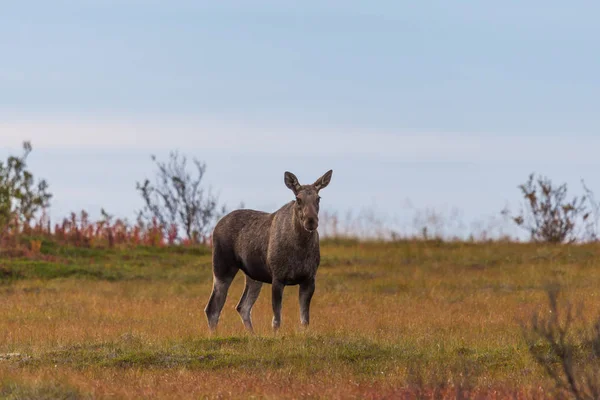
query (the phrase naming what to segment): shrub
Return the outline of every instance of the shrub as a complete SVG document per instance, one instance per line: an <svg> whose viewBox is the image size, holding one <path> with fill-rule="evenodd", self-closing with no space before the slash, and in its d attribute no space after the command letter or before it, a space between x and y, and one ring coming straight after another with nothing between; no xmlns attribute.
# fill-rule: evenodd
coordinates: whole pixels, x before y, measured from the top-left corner
<svg viewBox="0 0 600 400"><path fill-rule="evenodd" d="M518 186L525 200L525 205L518 216L512 218L517 225L527 230L534 241L551 243L576 242L579 224L583 224L589 216L587 197L574 197L570 202L567 198L567 185L554 186L551 180L541 176L535 177L532 173L526 183ZM507 209L503 212L508 214Z"/></svg>
<svg viewBox="0 0 600 400"><path fill-rule="evenodd" d="M33 175L27 168L27 158L32 150L32 146L30 142L23 142L23 154L20 156L9 156L6 163L0 162L0 238L12 233L14 234L18 233L20 228L29 224L39 211L49 206L49 202L52 196L48 191L48 183L44 180L35 181Z"/></svg>
<svg viewBox="0 0 600 400"><path fill-rule="evenodd" d="M522 324L523 333L530 352L536 362L544 369L548 376L552 378L561 394L570 393L575 399L600 399L600 318L590 325L585 325L581 307L576 312L569 302L559 307L559 286L548 289L548 296L550 308L546 313L539 311L534 314L529 322Z"/></svg>

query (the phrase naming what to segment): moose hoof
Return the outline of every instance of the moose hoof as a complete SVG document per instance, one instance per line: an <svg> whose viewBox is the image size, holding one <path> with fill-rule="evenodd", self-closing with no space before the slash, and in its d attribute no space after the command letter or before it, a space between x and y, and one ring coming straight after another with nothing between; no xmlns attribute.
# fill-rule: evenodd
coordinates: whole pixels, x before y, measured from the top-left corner
<svg viewBox="0 0 600 400"><path fill-rule="evenodd" d="M278 321L273 320L272 325L272 327L275 333L276 332L279 330L280 326L280 322Z"/></svg>

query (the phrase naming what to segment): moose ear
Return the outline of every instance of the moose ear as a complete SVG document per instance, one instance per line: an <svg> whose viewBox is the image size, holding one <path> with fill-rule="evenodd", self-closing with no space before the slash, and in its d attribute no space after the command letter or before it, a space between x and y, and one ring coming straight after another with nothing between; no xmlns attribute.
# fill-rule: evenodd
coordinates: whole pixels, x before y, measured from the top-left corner
<svg viewBox="0 0 600 400"><path fill-rule="evenodd" d="M316 189L318 191L325 187L330 183L333 171L331 169L327 172L314 183L313 185Z"/></svg>
<svg viewBox="0 0 600 400"><path fill-rule="evenodd" d="M293 173L286 171L284 175L284 181L286 186L293 191L295 195L297 195L301 187L301 186L297 178Z"/></svg>

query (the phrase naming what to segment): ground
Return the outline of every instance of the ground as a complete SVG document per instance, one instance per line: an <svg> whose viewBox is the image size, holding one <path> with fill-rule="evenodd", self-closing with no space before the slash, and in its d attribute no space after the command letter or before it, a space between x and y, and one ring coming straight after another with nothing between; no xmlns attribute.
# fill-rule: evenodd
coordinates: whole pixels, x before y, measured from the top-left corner
<svg viewBox="0 0 600 400"><path fill-rule="evenodd" d="M537 309L547 307L545 290L549 284L562 284L564 297L583 304L585 312L592 317L600 307L600 246L567 246L509 243L445 243L434 241L404 241L392 243L361 243L351 240L325 240L308 331L300 330L297 286L285 289L282 328L276 336L271 331L270 285L265 285L252 314L257 335L247 335L235 308L243 288L243 274L239 274L231 288L216 335L210 336L203 310L210 294L212 281L210 251L206 248L185 248L90 249L63 246L44 239L40 255L4 252L0 257L0 397L16 398L232 398L506 398L552 398L553 384L530 356L520 326Z"/></svg>

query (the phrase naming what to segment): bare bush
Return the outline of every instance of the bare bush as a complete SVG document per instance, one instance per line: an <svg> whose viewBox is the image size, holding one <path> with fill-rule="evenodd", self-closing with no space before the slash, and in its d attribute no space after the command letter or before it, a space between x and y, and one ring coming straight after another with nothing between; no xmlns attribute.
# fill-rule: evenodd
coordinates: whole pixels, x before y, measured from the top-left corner
<svg viewBox="0 0 600 400"><path fill-rule="evenodd" d="M320 236L324 238L354 238L386 240L397 234L388 227L394 222L390 222L391 218L379 215L375 210L363 208L357 212L353 212L349 210L345 213L344 217L340 217L338 212L330 211L326 210L321 213L319 226Z"/></svg>
<svg viewBox="0 0 600 400"><path fill-rule="evenodd" d="M532 240L539 242L556 243L566 242L571 243L576 241L578 237L578 230L589 217L588 205L586 196L574 197L570 200L567 199L567 184L555 186L549 178L541 176L535 177L532 173L526 183L518 186L525 200L525 204L519 215L512 218L515 223L529 232ZM507 209L502 213L509 214Z"/></svg>
<svg viewBox="0 0 600 400"><path fill-rule="evenodd" d="M522 330L531 355L535 360L555 382L560 395L564 396L568 394L577 399L600 399L600 318L590 325L585 324L581 306L577 311L569 302L559 306L560 287L556 286L548 289L548 295L550 308L546 313L539 311L534 313L530 321L522 324Z"/></svg>
<svg viewBox="0 0 600 400"><path fill-rule="evenodd" d="M172 233L174 227L181 228L189 241L200 242L207 237L216 219L224 213L224 208L219 211L216 196L202 186L202 182L206 169L206 165L194 158L195 175L187 171L187 158L171 151L168 163L158 161L156 157L151 156L157 167L155 183L151 183L147 178L143 184L138 182L136 186L145 203L145 207L140 213L140 219L148 222L157 221L168 236L168 230Z"/></svg>
<svg viewBox="0 0 600 400"><path fill-rule="evenodd" d="M594 242L599 240L600 216L600 201L596 200L594 192L588 187L582 179L581 183L589 206L589 215L587 218L585 226L585 240Z"/></svg>

